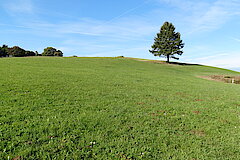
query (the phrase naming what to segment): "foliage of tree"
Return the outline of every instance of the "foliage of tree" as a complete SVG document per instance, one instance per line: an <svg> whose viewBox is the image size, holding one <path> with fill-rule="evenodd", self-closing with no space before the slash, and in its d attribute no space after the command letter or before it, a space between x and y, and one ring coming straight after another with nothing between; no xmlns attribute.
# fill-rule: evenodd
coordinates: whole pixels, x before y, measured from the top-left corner
<svg viewBox="0 0 240 160"><path fill-rule="evenodd" d="M62 51L58 50L55 48L51 47L47 47L46 49L45 47L43 54L42 52L42 56L61 56L62 58L63 54Z"/></svg>
<svg viewBox="0 0 240 160"><path fill-rule="evenodd" d="M4 46L0 47L0 57L10 57L8 56L17 57L33 56L36 56L37 54L37 52L30 51L26 51L25 49L18 47L20 46L15 46L10 48L6 45L2 45Z"/></svg>
<svg viewBox="0 0 240 160"><path fill-rule="evenodd" d="M14 46L14 47L8 49L8 55L10 55L14 57L22 57L26 56L26 51L18 46Z"/></svg>
<svg viewBox="0 0 240 160"><path fill-rule="evenodd" d="M167 58L167 62L169 63L169 59L171 58L176 59L180 59L174 56L177 54L178 55L182 55L183 51L181 50L184 46L184 44L181 39L181 36L179 32L175 32L175 28L173 24L168 22L165 22L162 26L159 33L157 33L157 35L154 40L155 40L154 44L150 47L153 49L148 51L154 55L154 56L165 57Z"/></svg>
<svg viewBox="0 0 240 160"><path fill-rule="evenodd" d="M4 50L0 47L0 57L6 57L4 56L5 54Z"/></svg>
<svg viewBox="0 0 240 160"><path fill-rule="evenodd" d="M35 51L35 55L38 56L43 56L37 52L39 51Z"/></svg>
<svg viewBox="0 0 240 160"><path fill-rule="evenodd" d="M0 49L0 57L3 57L4 55L4 51L1 47Z"/></svg>
<svg viewBox="0 0 240 160"><path fill-rule="evenodd" d="M57 56L62 57L63 55L62 51L58 50L54 53L54 56Z"/></svg>
<svg viewBox="0 0 240 160"><path fill-rule="evenodd" d="M36 53L32 51L26 51L25 54L25 56L36 56Z"/></svg>
<svg viewBox="0 0 240 160"><path fill-rule="evenodd" d="M0 47L0 57L6 57L8 54L8 46L6 45L2 45L2 47Z"/></svg>
<svg viewBox="0 0 240 160"><path fill-rule="evenodd" d="M63 52L60 50L58 50L52 47L49 47L45 48L43 53L41 54L40 55L37 51L33 52L34 51L28 51L18 46L9 47L6 45L2 45L2 47L0 47L0 57L9 57L9 56L13 57L17 57L34 56L57 56L61 57L63 56Z"/></svg>

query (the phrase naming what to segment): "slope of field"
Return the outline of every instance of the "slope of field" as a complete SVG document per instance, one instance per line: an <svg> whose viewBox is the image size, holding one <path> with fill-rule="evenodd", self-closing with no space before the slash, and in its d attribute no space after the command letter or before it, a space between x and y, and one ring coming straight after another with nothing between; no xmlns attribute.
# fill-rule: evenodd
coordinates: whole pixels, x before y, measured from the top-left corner
<svg viewBox="0 0 240 160"><path fill-rule="evenodd" d="M194 65L172 65L144 62L122 58L56 58L37 57L33 58L0 58L0 159L136 159L187 159L192 160L211 159L240 159L240 85L219 82L198 78L198 76L217 75L237 76L239 73L227 70L210 67Z"/></svg>

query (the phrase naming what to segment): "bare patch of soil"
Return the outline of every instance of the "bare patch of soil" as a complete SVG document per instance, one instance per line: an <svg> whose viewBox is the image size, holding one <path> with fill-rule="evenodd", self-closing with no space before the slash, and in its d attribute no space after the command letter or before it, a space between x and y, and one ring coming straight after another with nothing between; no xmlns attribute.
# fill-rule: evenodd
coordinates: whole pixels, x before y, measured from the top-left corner
<svg viewBox="0 0 240 160"><path fill-rule="evenodd" d="M191 111L195 114L200 114L202 112L198 111Z"/></svg>
<svg viewBox="0 0 240 160"><path fill-rule="evenodd" d="M200 76L200 78L202 78L210 80L218 81L227 83L240 84L240 76L234 76L220 75L211 75L209 76Z"/></svg>
<svg viewBox="0 0 240 160"><path fill-rule="evenodd" d="M190 134L198 136L205 136L206 135L204 131L200 130L192 130L191 129Z"/></svg>

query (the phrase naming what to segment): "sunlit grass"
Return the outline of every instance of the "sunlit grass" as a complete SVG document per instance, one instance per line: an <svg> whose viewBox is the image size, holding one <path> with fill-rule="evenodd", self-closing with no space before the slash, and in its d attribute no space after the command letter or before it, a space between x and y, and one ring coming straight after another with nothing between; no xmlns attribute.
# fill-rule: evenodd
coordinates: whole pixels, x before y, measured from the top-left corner
<svg viewBox="0 0 240 160"><path fill-rule="evenodd" d="M0 148L0 159L11 159L15 158L30 159L190 159L240 159L240 130L239 126L240 106L240 85L211 81L199 78L196 76L215 75L239 75L239 73L210 67L193 65L170 65L144 62L122 58L56 58L37 57L33 58L4 58L0 59Z"/></svg>

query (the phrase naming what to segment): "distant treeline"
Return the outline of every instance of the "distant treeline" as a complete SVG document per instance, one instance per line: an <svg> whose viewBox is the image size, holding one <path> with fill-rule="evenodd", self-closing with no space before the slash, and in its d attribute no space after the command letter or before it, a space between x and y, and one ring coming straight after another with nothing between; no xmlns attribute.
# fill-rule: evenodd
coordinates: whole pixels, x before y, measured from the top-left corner
<svg viewBox="0 0 240 160"><path fill-rule="evenodd" d="M35 56L58 56L62 57L63 55L62 51L56 49L52 47L49 47L45 48L42 54L39 54L36 50L35 52L33 51L29 51L19 47L19 46L8 47L8 45L2 45L2 47L0 47L0 57L18 57Z"/></svg>

